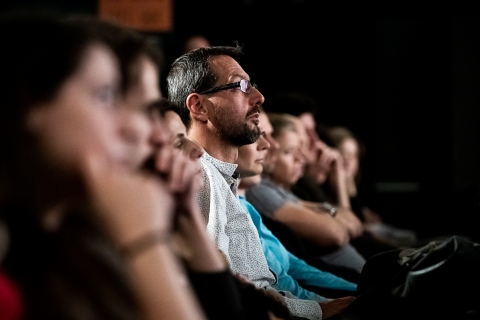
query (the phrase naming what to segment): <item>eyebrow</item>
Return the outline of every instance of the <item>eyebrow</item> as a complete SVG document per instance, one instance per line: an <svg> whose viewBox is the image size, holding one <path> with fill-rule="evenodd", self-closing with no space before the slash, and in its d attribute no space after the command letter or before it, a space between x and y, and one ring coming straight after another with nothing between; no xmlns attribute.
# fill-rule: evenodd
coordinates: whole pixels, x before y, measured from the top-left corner
<svg viewBox="0 0 480 320"><path fill-rule="evenodd" d="M250 77L247 76L243 74L244 75L238 74L232 74L234 75L230 75L228 79L229 79L229 81L233 78L238 78L250 81Z"/></svg>

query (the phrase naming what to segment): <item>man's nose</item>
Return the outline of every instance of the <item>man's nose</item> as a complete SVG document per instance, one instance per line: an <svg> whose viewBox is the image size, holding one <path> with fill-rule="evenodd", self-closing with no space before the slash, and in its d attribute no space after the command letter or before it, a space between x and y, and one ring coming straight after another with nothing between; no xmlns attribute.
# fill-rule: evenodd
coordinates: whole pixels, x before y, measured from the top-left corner
<svg viewBox="0 0 480 320"><path fill-rule="evenodd" d="M265 100L264 96L263 95L259 90L258 88L252 88L252 90L250 93L251 96L254 102L253 105L257 105L259 106L263 104Z"/></svg>

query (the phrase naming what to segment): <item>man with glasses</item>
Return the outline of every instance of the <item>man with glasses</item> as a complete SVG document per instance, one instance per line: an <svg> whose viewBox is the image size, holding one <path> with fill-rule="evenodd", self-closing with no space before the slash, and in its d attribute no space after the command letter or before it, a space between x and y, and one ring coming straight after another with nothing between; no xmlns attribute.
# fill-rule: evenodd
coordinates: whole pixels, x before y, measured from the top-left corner
<svg viewBox="0 0 480 320"><path fill-rule="evenodd" d="M232 47L219 46L196 49L185 54L176 59L171 66L167 79L168 98L181 109L180 113L187 130L188 137L204 148L205 152L201 158L204 185L199 194L199 202L202 213L207 223L207 230L219 249L223 253L233 272L247 278L259 288L264 288L269 292L280 297L294 316L305 319L322 319L322 310L324 316L337 313L339 309L335 302L321 309L318 302L311 300L301 300L287 292L278 293L271 285L276 282L276 276L269 268L255 227L249 215L242 206L237 196L238 178L236 161L239 146L253 143L259 138L260 132L258 125L260 109L264 101L264 97L238 62L243 54L240 46Z"/></svg>

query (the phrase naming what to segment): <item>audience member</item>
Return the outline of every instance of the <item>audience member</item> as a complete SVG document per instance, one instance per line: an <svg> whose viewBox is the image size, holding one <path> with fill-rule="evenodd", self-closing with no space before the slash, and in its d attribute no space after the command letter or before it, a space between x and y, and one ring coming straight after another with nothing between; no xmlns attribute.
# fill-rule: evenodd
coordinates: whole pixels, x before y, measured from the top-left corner
<svg viewBox="0 0 480 320"><path fill-rule="evenodd" d="M271 172L261 178L261 183L247 190L246 195L247 200L265 217L278 221L286 225L301 237L311 254L317 256L328 264L353 269L359 274L365 262L364 258L349 244L350 238L356 236L358 232L356 225L351 223L352 213L340 207L333 211L320 205L316 207L305 204L290 191L291 186L299 179L303 172L303 167L305 156L303 156L298 123L292 115L268 113L273 129L272 137L279 142L280 146L277 152L278 156ZM283 235L277 234L281 241L283 241Z"/></svg>
<svg viewBox="0 0 480 320"><path fill-rule="evenodd" d="M117 60L113 52L98 34L92 33L85 28L63 22L56 18L31 17L17 18L12 16L1 20L2 40L8 50L2 50L1 57L2 66L1 83L7 94L2 94L2 132L12 140L2 139L2 184L6 189L2 202L1 213L8 225L11 244L3 265L6 271L21 288L27 318L128 318L144 316L150 318L170 316L180 318L205 318L188 286L182 285L176 280L182 273L167 241L173 203L164 183L129 172L136 161L129 153L130 144L125 134L132 134L132 128L125 126L117 101L117 90L120 77ZM168 275L168 279L147 277L147 272ZM95 213L87 206L88 199L95 199ZM148 250L140 245L139 239L150 242ZM168 293L159 294L157 286L163 286ZM180 307L175 302L185 301ZM138 213L133 220L132 212Z"/></svg>
<svg viewBox="0 0 480 320"><path fill-rule="evenodd" d="M200 48L207 47L211 45L209 40L203 35L197 34L193 34L184 40L181 54L184 54L189 52L194 49Z"/></svg>
<svg viewBox="0 0 480 320"><path fill-rule="evenodd" d="M347 281L332 274L320 270L309 265L304 261L291 254L262 222L261 216L258 212L245 198L245 190L259 183L260 183L263 167L270 145L267 139L267 135L271 135L273 129L265 113L261 113L259 117L261 134L259 139L255 143L243 146L239 148L239 154L236 162L238 165L237 170L241 176L238 192L240 200L251 217L259 234L263 249L269 266L277 275L277 282L274 286L279 289L288 291L301 298L310 299L314 299L318 301L325 300L324 297L314 295L313 293L305 289L304 286L312 287L312 291L328 296L334 294L338 296L345 295L354 295L356 288L356 284Z"/></svg>
<svg viewBox="0 0 480 320"><path fill-rule="evenodd" d="M204 152L203 148L191 140L187 138L186 128L179 116L179 109L167 99L163 98L154 104L164 118L166 124L170 131L171 135L170 140L176 150L180 151L189 159L199 165L199 159ZM288 319L288 309L283 310L279 308L280 304L271 302L270 296L264 294L261 289L256 288L250 282L246 283L239 277L239 287L243 306L250 319L254 317L254 312L258 312L256 304L265 304L272 308L276 308L276 314L282 316L282 319ZM205 306L209 301L211 305L207 305L214 309L219 309L218 303L220 299L214 298L211 292L211 283L210 285L196 286L197 293L201 301L208 300L202 304ZM194 182L202 185L202 177L198 176L199 180ZM201 226L206 234L206 230L202 220ZM255 314L255 319L259 316ZM222 292L217 293L222 295Z"/></svg>
<svg viewBox="0 0 480 320"><path fill-rule="evenodd" d="M360 162L364 155L365 151L365 147L352 131L345 127L337 126L325 129L328 138L334 147L338 149L342 155L348 194L352 209L358 217L362 220L365 230L373 236L380 240L391 244L398 247L416 247L418 238L416 232L412 230L397 228L383 222L381 216L363 203L358 190L361 174Z"/></svg>
<svg viewBox="0 0 480 320"><path fill-rule="evenodd" d="M319 319L328 317L339 312L350 303L351 299L337 299L322 304L322 309L316 301L299 299L289 292L282 292L284 296L271 286L275 283L275 276L269 268L261 246L259 237L250 217L242 206L237 196L238 174L234 163L238 155L238 147L255 142L259 138L258 119L260 107L264 100L263 96L249 78L238 62L242 54L241 47L211 47L195 49L177 58L172 65L167 78L168 98L180 108L182 120L187 128L189 138L201 146L205 151L201 158L204 186L199 194L200 206L207 225L207 229L213 240L224 254L233 272L242 275L254 283L257 287L264 288L284 301L294 316L312 319Z"/></svg>
<svg viewBox="0 0 480 320"><path fill-rule="evenodd" d="M303 151L306 161L303 174L291 188L292 192L305 202L309 202L309 206L316 207L320 201L327 207L341 207L353 213L348 194L342 156L338 150L330 146L319 138L317 131L322 127L317 125L316 120L317 105L313 98L297 92L286 92L273 96L268 105L271 110L282 110L291 115L298 117L303 128L300 131L304 146ZM397 248L392 244L374 238L364 231L350 239L350 243L363 257L368 258L374 254ZM327 196L325 189L330 191ZM358 217L357 221L363 226Z"/></svg>
<svg viewBox="0 0 480 320"><path fill-rule="evenodd" d="M53 16L11 15L0 19L0 32L6 49L0 53L2 68L0 82L6 91L1 97L1 146L3 151L0 164L2 191L0 202L0 214L8 230L8 251L1 267L20 290L26 318L59 319L137 319L225 319L273 319L267 312L278 309L278 304L268 310L263 306L251 318L243 309L234 283L217 285L217 274L232 275L206 232L195 199L195 182L199 167L185 157L174 156L161 120L151 112L151 101L160 98L157 68L142 37L118 26L105 25L94 18L64 19ZM187 278L183 265L202 282L203 290L218 300L220 313L202 309ZM125 43L140 45L128 54L121 49ZM178 242L191 250L178 250ZM208 281L213 293L204 286ZM216 288L229 288L215 293Z"/></svg>

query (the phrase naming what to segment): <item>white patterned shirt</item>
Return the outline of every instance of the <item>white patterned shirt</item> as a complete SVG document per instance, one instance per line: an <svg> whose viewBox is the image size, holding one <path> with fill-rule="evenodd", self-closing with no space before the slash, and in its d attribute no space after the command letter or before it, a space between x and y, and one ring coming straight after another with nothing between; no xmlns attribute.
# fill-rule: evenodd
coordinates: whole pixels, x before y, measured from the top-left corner
<svg viewBox="0 0 480 320"><path fill-rule="evenodd" d="M198 198L202 214L207 224L207 231L217 246L225 255L232 271L246 277L260 288L272 289L271 285L276 282L276 275L270 270L262 248L258 232L250 217L241 204L237 194L238 180L237 165L221 161L204 152L200 159L203 170L203 185ZM321 319L322 313L318 302L298 299L289 292L283 292L287 306L293 315L316 320Z"/></svg>

